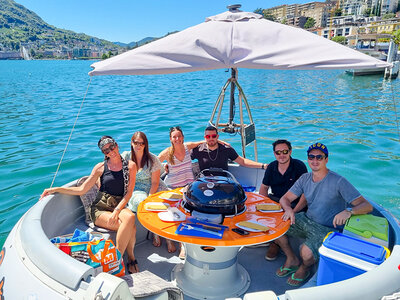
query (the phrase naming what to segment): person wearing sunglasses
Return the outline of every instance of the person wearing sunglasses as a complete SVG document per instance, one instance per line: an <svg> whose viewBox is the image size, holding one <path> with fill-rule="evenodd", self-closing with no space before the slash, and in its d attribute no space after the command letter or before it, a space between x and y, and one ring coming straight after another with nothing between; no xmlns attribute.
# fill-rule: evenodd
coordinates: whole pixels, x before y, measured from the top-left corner
<svg viewBox="0 0 400 300"><path fill-rule="evenodd" d="M127 250L128 258L127 268L129 273L135 273L139 271L134 254L134 249L136 238L135 215L126 206L131 196L135 186L136 164L132 161L123 159L119 152L118 144L111 136L104 136L98 141L98 146L104 155L104 161L97 164L93 169L90 175L80 186L70 187L56 187L45 189L41 196L41 199L49 194L60 193L71 195L84 195L100 180L100 187L97 195L90 209L90 218L96 226L106 228L117 232L116 247L123 255Z"/></svg>
<svg viewBox="0 0 400 300"><path fill-rule="evenodd" d="M132 135L131 142L131 150L122 152L122 156L126 159L133 161L137 166L138 170L136 176L135 187L131 198L128 203L128 208L131 209L135 214L137 211L138 205L150 195L160 191L167 190L168 189L164 182L160 177L161 168L162 166L157 156L149 151L149 145L147 137L144 132L138 131ZM157 247L161 246L161 238L157 235L153 235L153 245ZM170 241L168 249L173 252L176 251L174 244Z"/></svg>
<svg viewBox="0 0 400 300"><path fill-rule="evenodd" d="M281 219L286 220L290 220L291 226L287 234L290 236L298 236L305 238L305 242L300 246L300 251L301 261L295 254L289 243L286 234L275 241L286 255L286 262L276 272L277 276L282 277L289 276L287 283L293 286L300 286L310 275L310 268L319 260L319 254L318 250L327 234L332 231L337 231L342 229L345 223L352 215L367 214L373 210L372 206L349 181L335 172L328 169L327 166L329 153L327 147L321 143L315 143L310 145L307 151L308 165L312 171L301 176L290 189L286 194L281 197L280 203L285 212ZM290 204L303 193L308 206L307 212L299 212L295 214L293 209Z"/></svg>
<svg viewBox="0 0 400 300"><path fill-rule="evenodd" d="M288 191L302 174L307 173L307 166L301 161L291 157L292 151L292 146L290 142L283 139L279 139L272 144L273 148L273 152L276 160L270 163L266 169L262 183L259 190L259 194L266 196L278 203L280 198ZM279 246L272 241L265 256L265 260L273 261L278 257L279 251ZM295 213L306 209L306 201L302 199L299 203L300 197L298 197L291 205ZM272 191L269 193L269 189Z"/></svg>
<svg viewBox="0 0 400 300"><path fill-rule="evenodd" d="M194 180L191 157L192 149L196 147L200 144L204 142L204 140L199 142L184 142L184 135L182 130L179 126L175 126L170 128L169 135L171 146L163 150L158 156L158 157L161 162L167 161L167 167L168 173L165 178L165 182L169 188L174 189L179 187L183 187L190 183Z"/></svg>
<svg viewBox="0 0 400 300"><path fill-rule="evenodd" d="M186 185L194 181L194 176L192 167L191 154L193 148L204 142L204 140L199 142L188 142L184 143L184 135L180 126L170 127L169 135L171 146L163 150L158 156L160 162L167 161L166 168L167 174L164 180L169 189L173 189L186 186ZM179 254L179 258L184 259L185 257L185 252L183 244L181 244L181 249ZM175 244L172 249L168 248L168 251L175 249Z"/></svg>
<svg viewBox="0 0 400 300"><path fill-rule="evenodd" d="M228 164L229 160L233 161L237 163L242 166L250 168L260 168L264 169L268 165L262 163L253 161L242 157L237 154L237 153L230 145L221 143L218 141L219 136L216 128L212 126L208 126L205 130L205 134L204 135L206 142L199 145L193 149L191 156L192 160L197 159L199 163L200 170L212 168L221 168L228 171Z"/></svg>
<svg viewBox="0 0 400 300"><path fill-rule="evenodd" d="M161 164L157 156L149 151L149 145L147 137L144 132L138 131L132 135L131 142L131 150L122 152L122 157L123 157L136 163L138 170L136 176L135 187L131 198L127 206L134 212L136 212L139 204L151 194L168 189L164 182L160 178Z"/></svg>

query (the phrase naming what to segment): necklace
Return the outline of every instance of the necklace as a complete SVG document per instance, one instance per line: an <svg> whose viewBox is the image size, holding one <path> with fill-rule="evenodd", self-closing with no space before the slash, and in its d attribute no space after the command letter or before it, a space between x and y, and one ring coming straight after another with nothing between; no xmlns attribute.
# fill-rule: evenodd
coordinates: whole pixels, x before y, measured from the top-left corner
<svg viewBox="0 0 400 300"><path fill-rule="evenodd" d="M217 150L216 155L214 159L212 158L211 158L210 154L210 150L207 144L207 150L208 156L211 161L215 161L217 158L218 157L219 145L217 145Z"/></svg>

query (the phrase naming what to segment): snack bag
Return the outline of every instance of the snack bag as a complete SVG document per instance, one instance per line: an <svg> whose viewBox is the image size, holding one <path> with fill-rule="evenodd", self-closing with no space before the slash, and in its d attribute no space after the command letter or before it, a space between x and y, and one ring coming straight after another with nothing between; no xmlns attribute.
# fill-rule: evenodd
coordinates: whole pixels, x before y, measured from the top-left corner
<svg viewBox="0 0 400 300"><path fill-rule="evenodd" d="M87 244L87 251L89 258L85 263L92 266L96 271L96 273L105 272L116 276L121 277L125 275L125 268L122 256L118 249L115 246L112 240L101 240L96 243L91 242Z"/></svg>

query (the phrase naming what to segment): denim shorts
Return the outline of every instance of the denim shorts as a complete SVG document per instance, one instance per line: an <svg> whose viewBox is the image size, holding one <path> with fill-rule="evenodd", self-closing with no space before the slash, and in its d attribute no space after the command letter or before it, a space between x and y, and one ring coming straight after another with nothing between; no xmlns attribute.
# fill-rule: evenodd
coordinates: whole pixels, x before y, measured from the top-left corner
<svg viewBox="0 0 400 300"><path fill-rule="evenodd" d="M291 225L290 229L288 230L287 235L294 237L297 237L305 239L304 245L306 245L312 251L315 261L317 262L319 258L319 254L318 250L322 244L324 239L328 233L333 231L337 231L336 229L322 225L308 218L304 212L300 212L295 214L295 224Z"/></svg>

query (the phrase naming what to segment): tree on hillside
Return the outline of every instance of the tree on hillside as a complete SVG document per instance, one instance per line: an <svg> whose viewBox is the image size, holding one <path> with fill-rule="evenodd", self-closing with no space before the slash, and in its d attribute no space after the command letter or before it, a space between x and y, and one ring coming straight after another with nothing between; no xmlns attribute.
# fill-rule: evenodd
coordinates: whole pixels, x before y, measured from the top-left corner
<svg viewBox="0 0 400 300"><path fill-rule="evenodd" d="M315 22L316 23L314 18L307 18L307 20L304 26L305 29L312 28L315 26Z"/></svg>
<svg viewBox="0 0 400 300"><path fill-rule="evenodd" d="M373 9L373 15L377 16L381 16L381 0L378 0L376 4Z"/></svg>
<svg viewBox="0 0 400 300"><path fill-rule="evenodd" d="M347 41L346 37L342 36L336 36L331 39L331 40L340 44L345 45Z"/></svg>
<svg viewBox="0 0 400 300"><path fill-rule="evenodd" d="M393 40L395 44L400 45L400 29L396 31L393 33Z"/></svg>
<svg viewBox="0 0 400 300"><path fill-rule="evenodd" d="M273 14L268 10L264 10L263 13L263 17L266 19L273 21L275 21L275 18Z"/></svg>
<svg viewBox="0 0 400 300"><path fill-rule="evenodd" d="M366 8L368 9L365 9L362 13L363 16L368 17L370 16L372 12L371 8Z"/></svg>
<svg viewBox="0 0 400 300"><path fill-rule="evenodd" d="M342 9L338 8L334 10L334 16L342 16Z"/></svg>
<svg viewBox="0 0 400 300"><path fill-rule="evenodd" d="M262 8L258 8L253 11L253 12L257 14L263 15L263 9Z"/></svg>
<svg viewBox="0 0 400 300"><path fill-rule="evenodd" d="M395 17L397 15L393 13L388 13L384 15L383 14L382 19L390 19Z"/></svg>

